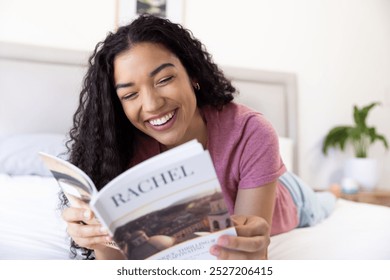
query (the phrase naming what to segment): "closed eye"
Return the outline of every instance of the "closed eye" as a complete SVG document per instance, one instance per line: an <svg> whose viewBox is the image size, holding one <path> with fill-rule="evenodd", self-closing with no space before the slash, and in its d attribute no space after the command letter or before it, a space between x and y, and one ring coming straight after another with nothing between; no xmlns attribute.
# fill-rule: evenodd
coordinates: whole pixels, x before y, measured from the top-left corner
<svg viewBox="0 0 390 280"><path fill-rule="evenodd" d="M175 76L171 76L164 78L159 81L158 81L157 85L163 85L167 83L173 79L174 77Z"/></svg>
<svg viewBox="0 0 390 280"><path fill-rule="evenodd" d="M135 96L138 96L138 92L133 92L135 93L130 93L123 96L122 97L121 99L124 100L131 100L137 97Z"/></svg>

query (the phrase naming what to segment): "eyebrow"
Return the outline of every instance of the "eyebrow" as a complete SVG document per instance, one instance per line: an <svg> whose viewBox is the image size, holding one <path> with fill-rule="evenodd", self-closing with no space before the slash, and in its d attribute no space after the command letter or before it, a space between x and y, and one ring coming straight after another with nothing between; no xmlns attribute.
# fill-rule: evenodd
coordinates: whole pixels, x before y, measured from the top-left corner
<svg viewBox="0 0 390 280"><path fill-rule="evenodd" d="M164 69L168 67L173 67L175 66L171 63L165 63L163 64L162 64L155 69L151 72L150 72L149 76L152 77L154 76Z"/></svg>
<svg viewBox="0 0 390 280"><path fill-rule="evenodd" d="M155 69L149 73L149 77L152 77L158 74L159 72L168 67L176 67L171 63L163 63ZM117 90L120 88L122 88L134 86L134 83L132 82L128 82L130 83L126 83L118 84L115 86L116 91Z"/></svg>
<svg viewBox="0 0 390 280"><path fill-rule="evenodd" d="M117 84L115 87L116 90L121 89L119 88L124 88L133 86L135 84L131 82L129 83Z"/></svg>

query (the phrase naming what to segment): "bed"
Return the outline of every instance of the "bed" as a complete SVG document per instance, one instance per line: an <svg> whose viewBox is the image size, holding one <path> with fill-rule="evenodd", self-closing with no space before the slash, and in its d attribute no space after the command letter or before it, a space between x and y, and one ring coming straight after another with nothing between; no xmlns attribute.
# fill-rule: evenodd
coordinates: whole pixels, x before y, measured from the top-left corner
<svg viewBox="0 0 390 280"><path fill-rule="evenodd" d="M37 157L37 151L45 151L52 154L62 154L65 150L64 144L67 132L71 125L71 117L77 105L82 78L85 72L88 54L83 51L55 49L44 47L23 45L3 42L0 46L0 259L69 259L69 241L58 205L58 186ZM390 208L339 199L333 214L322 223L314 227L298 229L272 237L269 252L270 259L390 259ZM297 153L299 146L297 119L297 93L296 76L291 73L285 73L229 67L223 67L226 74L240 90L238 100L264 113L274 125L279 135L282 157L288 169L298 172Z"/></svg>

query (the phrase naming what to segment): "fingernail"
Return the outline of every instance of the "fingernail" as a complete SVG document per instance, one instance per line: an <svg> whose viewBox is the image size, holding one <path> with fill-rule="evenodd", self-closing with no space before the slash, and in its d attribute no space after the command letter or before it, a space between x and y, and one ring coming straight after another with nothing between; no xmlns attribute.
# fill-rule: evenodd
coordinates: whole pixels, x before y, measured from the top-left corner
<svg viewBox="0 0 390 280"><path fill-rule="evenodd" d="M100 230L100 232L106 234L104 233L108 233L108 229L104 227L101 227Z"/></svg>
<svg viewBox="0 0 390 280"><path fill-rule="evenodd" d="M229 241L227 237L226 236L222 236L218 239L217 244L224 247L226 247L229 243Z"/></svg>
<svg viewBox="0 0 390 280"><path fill-rule="evenodd" d="M90 210L86 210L83 215L85 216L83 217L87 220L89 220L91 217L91 211Z"/></svg>
<svg viewBox="0 0 390 280"><path fill-rule="evenodd" d="M110 236L106 236L106 240L108 241L112 241L112 238Z"/></svg>
<svg viewBox="0 0 390 280"><path fill-rule="evenodd" d="M220 252L220 250L218 246L212 246L210 249L210 253L215 256L219 256Z"/></svg>

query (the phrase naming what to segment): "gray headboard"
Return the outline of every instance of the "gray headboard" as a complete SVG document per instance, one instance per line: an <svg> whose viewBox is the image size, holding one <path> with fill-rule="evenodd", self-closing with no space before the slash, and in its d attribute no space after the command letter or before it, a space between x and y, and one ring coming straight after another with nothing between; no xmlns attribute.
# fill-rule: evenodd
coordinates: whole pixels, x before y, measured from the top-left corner
<svg viewBox="0 0 390 280"><path fill-rule="evenodd" d="M246 105L264 114L268 120L272 123L280 137L289 138L293 140L293 171L297 172L298 133L297 118L297 84L296 75L292 73L279 72L251 69L247 69L231 67L223 67L225 74L231 79L233 83L240 92L238 96L237 101Z"/></svg>
<svg viewBox="0 0 390 280"><path fill-rule="evenodd" d="M70 127L73 113L77 105L81 84L86 68L88 54L80 51L58 49L1 42L0 47L0 134L39 132L53 132L64 133L68 131Z"/></svg>

